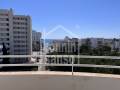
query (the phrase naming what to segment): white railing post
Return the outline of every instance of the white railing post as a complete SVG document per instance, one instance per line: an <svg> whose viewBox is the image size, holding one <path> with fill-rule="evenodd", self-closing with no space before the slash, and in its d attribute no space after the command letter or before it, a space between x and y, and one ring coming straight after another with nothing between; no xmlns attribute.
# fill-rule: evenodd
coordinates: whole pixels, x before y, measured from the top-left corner
<svg viewBox="0 0 120 90"><path fill-rule="evenodd" d="M74 74L74 57L72 57L72 77Z"/></svg>
<svg viewBox="0 0 120 90"><path fill-rule="evenodd" d="M39 63L38 67L38 71L42 70L41 69L40 62L41 58L40 56L39 62L37 63Z"/></svg>

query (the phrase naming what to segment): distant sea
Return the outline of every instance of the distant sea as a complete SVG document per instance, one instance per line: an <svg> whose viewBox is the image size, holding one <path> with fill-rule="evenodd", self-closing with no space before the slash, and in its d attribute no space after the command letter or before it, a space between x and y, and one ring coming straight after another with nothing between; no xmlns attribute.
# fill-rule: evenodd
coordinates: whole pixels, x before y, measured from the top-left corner
<svg viewBox="0 0 120 90"><path fill-rule="evenodd" d="M42 39L43 43L45 43L46 46L47 44L47 46L52 44L52 42L56 39L44 39L46 40Z"/></svg>

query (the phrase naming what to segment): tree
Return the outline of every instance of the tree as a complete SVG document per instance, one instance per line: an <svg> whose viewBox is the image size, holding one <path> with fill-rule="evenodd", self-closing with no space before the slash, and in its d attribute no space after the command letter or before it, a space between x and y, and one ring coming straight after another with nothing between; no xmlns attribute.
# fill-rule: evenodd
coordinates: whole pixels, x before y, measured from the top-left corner
<svg viewBox="0 0 120 90"><path fill-rule="evenodd" d="M101 45L103 46L100 46L96 49L98 49L97 52L98 50L98 55L110 55L111 51L111 47L110 47L106 45Z"/></svg>
<svg viewBox="0 0 120 90"><path fill-rule="evenodd" d="M81 45L80 48L80 53L83 54L87 55L91 55L92 51L91 44L91 42L89 38L87 40L86 38L85 44Z"/></svg>
<svg viewBox="0 0 120 90"><path fill-rule="evenodd" d="M8 50L3 42L3 48L2 49L3 55L8 55ZM9 58L3 58L3 59L2 63L5 64L10 64Z"/></svg>

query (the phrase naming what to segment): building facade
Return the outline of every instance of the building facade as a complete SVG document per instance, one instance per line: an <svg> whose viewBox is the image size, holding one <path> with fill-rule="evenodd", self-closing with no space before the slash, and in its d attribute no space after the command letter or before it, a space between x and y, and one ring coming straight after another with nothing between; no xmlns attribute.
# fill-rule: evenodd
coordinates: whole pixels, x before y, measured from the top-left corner
<svg viewBox="0 0 120 90"><path fill-rule="evenodd" d="M79 50L80 42L78 38L72 38L66 37L62 40L54 40L52 45L53 51L54 52L58 53L59 55L59 53L62 54L79 54Z"/></svg>
<svg viewBox="0 0 120 90"><path fill-rule="evenodd" d="M42 47L42 43L41 36L42 36L41 32L37 32L33 30L32 33L32 50L35 51L40 51Z"/></svg>
<svg viewBox="0 0 120 90"><path fill-rule="evenodd" d="M75 54L80 53L81 44L82 45L86 44L86 43L89 39L89 44L91 47L93 49L104 46L107 46L111 48L111 51L116 51L116 50L120 52L120 39L113 39L99 38L86 38L82 39L72 38L68 38L67 36L67 38L59 40L54 40L52 46L53 50L52 48L50 51L55 52L59 54Z"/></svg>
<svg viewBox="0 0 120 90"><path fill-rule="evenodd" d="M4 9L0 9L0 44L1 46L3 42L8 49L9 54L12 55L31 55L32 53L32 39L31 20L30 16L20 15L14 15L13 11L11 8L10 10ZM11 62L14 63L18 63L25 62L22 58L22 60L23 61L15 59L13 61L13 58Z"/></svg>
<svg viewBox="0 0 120 90"><path fill-rule="evenodd" d="M120 39L113 38L113 39L99 38L87 38L90 40L90 44L92 48L95 48L100 47L104 45L109 46L110 47L112 51L116 50L120 51ZM81 39L81 44L85 44L85 43L87 39L85 38L86 39Z"/></svg>

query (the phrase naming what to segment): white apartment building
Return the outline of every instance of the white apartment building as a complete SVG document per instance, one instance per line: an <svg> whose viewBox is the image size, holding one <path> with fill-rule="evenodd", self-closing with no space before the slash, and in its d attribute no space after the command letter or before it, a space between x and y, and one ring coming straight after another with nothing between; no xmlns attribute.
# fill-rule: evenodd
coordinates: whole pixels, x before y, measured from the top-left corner
<svg viewBox="0 0 120 90"><path fill-rule="evenodd" d="M11 8L10 10L4 9L0 9L0 46L2 43L6 43L5 44L9 51L8 51L10 55L31 55L32 51L32 39L31 20L30 16L20 15L14 15L13 11ZM23 59L19 60L15 59L10 62L19 63L26 62Z"/></svg>
<svg viewBox="0 0 120 90"><path fill-rule="evenodd" d="M79 52L79 50L80 42L78 38L73 38L65 37L65 39L58 40L54 40L52 46L54 50L52 51L59 53L70 53L68 54L72 53L73 54L74 53L78 54Z"/></svg>

